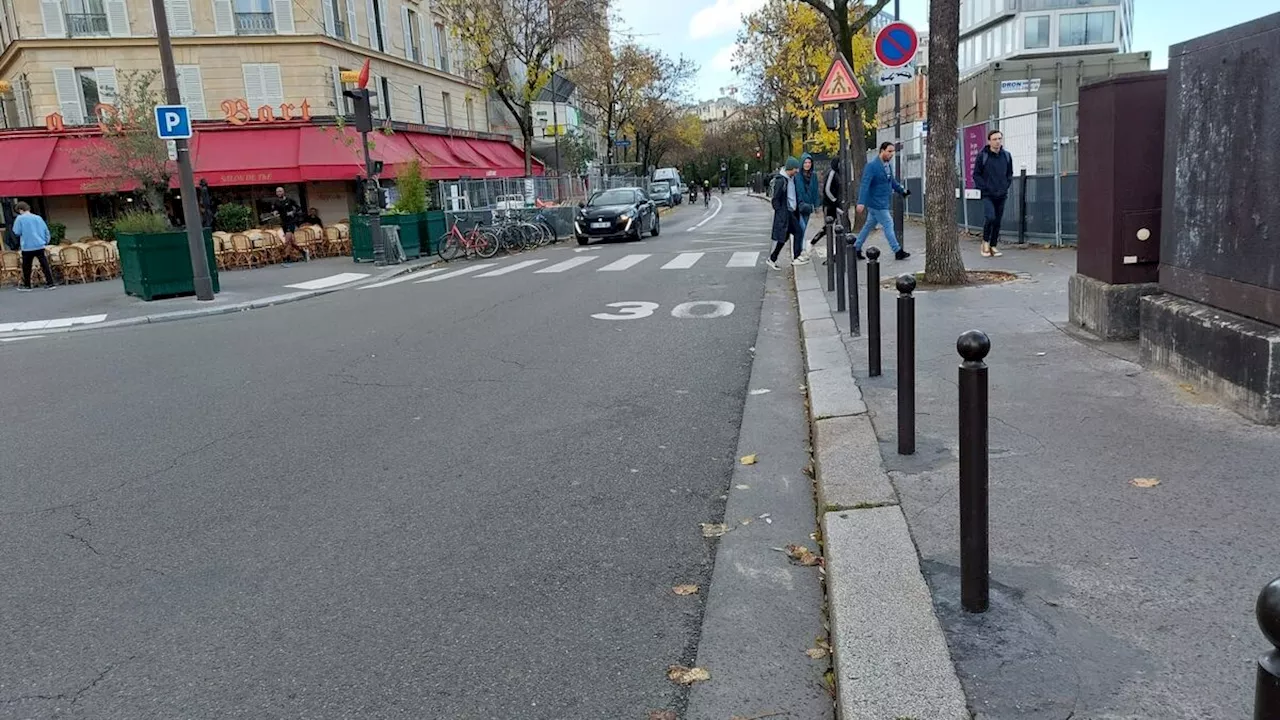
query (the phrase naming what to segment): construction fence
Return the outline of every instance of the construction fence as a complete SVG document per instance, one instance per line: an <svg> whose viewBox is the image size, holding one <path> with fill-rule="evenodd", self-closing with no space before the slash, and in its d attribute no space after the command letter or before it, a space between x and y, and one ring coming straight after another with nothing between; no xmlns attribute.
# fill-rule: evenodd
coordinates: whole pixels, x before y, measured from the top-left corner
<svg viewBox="0 0 1280 720"><path fill-rule="evenodd" d="M1006 240L1065 245L1076 244L1078 220L1078 103L1055 104L1049 109L990 118L986 121L961 127L957 135L957 161L960 173L955 182L956 197L964 200L957 204L957 225L973 232L980 232L983 225L983 208L979 192L973 184L972 173L976 157L987 143L987 132L999 129L1004 137L1004 147L1012 155L1015 175L1005 207L1002 235ZM906 200L906 215L924 217L926 147L920 123L903 126L901 158L903 184L913 192ZM893 129L879 131L882 141L893 141Z"/></svg>

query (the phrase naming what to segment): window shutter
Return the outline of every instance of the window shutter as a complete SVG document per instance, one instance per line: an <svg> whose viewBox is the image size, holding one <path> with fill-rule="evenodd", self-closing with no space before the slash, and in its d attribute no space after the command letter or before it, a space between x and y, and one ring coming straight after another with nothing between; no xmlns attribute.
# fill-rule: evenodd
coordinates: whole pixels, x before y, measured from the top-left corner
<svg viewBox="0 0 1280 720"><path fill-rule="evenodd" d="M375 0L366 0L366 12L367 28L369 39L369 48L379 51L379 47L376 26L377 18L374 4ZM349 2L354 2L357 0L349 0Z"/></svg>
<svg viewBox="0 0 1280 720"><path fill-rule="evenodd" d="M25 74L18 76L18 81L13 85L19 122L24 127L28 127L33 125L32 118L32 112L30 106L30 91L28 82Z"/></svg>
<svg viewBox="0 0 1280 720"><path fill-rule="evenodd" d="M274 0L273 4L275 19L276 32L279 34L294 34L296 30L293 9L292 0Z"/></svg>
<svg viewBox="0 0 1280 720"><path fill-rule="evenodd" d="M340 77L340 68L336 65L331 67L333 91L333 104L336 116L340 116L345 115L345 98L343 95L343 86Z"/></svg>
<svg viewBox="0 0 1280 720"><path fill-rule="evenodd" d="M377 0L380 14L380 28L383 45L380 49L384 52L390 54L391 46L390 36L388 30L388 5L386 0Z"/></svg>
<svg viewBox="0 0 1280 720"><path fill-rule="evenodd" d="M378 118L384 117L382 110L384 105L383 100L380 80L378 75L371 73L369 85L372 86L373 92L370 98L372 116Z"/></svg>
<svg viewBox="0 0 1280 720"><path fill-rule="evenodd" d="M176 67L181 102L189 108L192 120L204 120L208 117L204 97L201 72L198 65L183 65Z"/></svg>
<svg viewBox="0 0 1280 720"><path fill-rule="evenodd" d="M117 73L115 67L96 67L95 71L100 103L115 106L118 100L118 92ZM86 115L94 115L94 108L86 108Z"/></svg>
<svg viewBox="0 0 1280 720"><path fill-rule="evenodd" d="M190 0L165 0L165 10L171 35L176 36L187 36L195 34L191 11Z"/></svg>
<svg viewBox="0 0 1280 720"><path fill-rule="evenodd" d="M245 86L245 97L251 117L262 106L266 104L266 100L261 65L257 64L243 64L243 71Z"/></svg>
<svg viewBox="0 0 1280 720"><path fill-rule="evenodd" d="M411 15L408 7L401 6L402 34L404 52L404 56L408 59L412 60L413 56L412 46Z"/></svg>
<svg viewBox="0 0 1280 720"><path fill-rule="evenodd" d="M336 37L335 10L335 0L322 0L322 9L324 28L325 34L330 37Z"/></svg>
<svg viewBox="0 0 1280 720"><path fill-rule="evenodd" d="M347 40L353 44L358 44L357 21L356 0L344 0L346 4L348 21Z"/></svg>
<svg viewBox="0 0 1280 720"><path fill-rule="evenodd" d="M130 33L128 10L125 0L106 0L105 5L109 34L113 37L128 37Z"/></svg>
<svg viewBox="0 0 1280 720"><path fill-rule="evenodd" d="M427 33L427 26L425 18L423 14L419 13L418 17L420 48L420 62L426 66L432 66L434 64L431 58L429 37Z"/></svg>
<svg viewBox="0 0 1280 720"><path fill-rule="evenodd" d="M40 4L45 37L54 38L66 37L66 30L61 0L41 0Z"/></svg>
<svg viewBox="0 0 1280 720"><path fill-rule="evenodd" d="M265 104L277 108L284 103L284 95L282 85L281 69L279 64L264 64L259 66L261 69Z"/></svg>
<svg viewBox="0 0 1280 720"><path fill-rule="evenodd" d="M66 125L80 125L85 123L85 115L79 81L74 68L55 68L53 72L58 105Z"/></svg>
<svg viewBox="0 0 1280 720"><path fill-rule="evenodd" d="M212 0L215 29L215 33L219 35L235 35L235 19L231 0Z"/></svg>

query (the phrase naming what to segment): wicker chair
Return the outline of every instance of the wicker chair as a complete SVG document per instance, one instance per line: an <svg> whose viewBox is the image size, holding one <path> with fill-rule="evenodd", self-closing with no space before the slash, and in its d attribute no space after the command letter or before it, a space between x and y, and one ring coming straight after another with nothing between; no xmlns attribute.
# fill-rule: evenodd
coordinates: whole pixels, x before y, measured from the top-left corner
<svg viewBox="0 0 1280 720"><path fill-rule="evenodd" d="M330 256L340 256L348 254L348 250L349 242L342 236L337 227L333 226L323 228L324 245L326 245Z"/></svg>
<svg viewBox="0 0 1280 720"><path fill-rule="evenodd" d="M87 244L87 264L88 272L94 280L114 278L117 274L117 265L112 256L110 246L104 241L96 241Z"/></svg>
<svg viewBox="0 0 1280 720"><path fill-rule="evenodd" d="M231 236L232 245L229 259L232 267L252 268L263 264L263 259L266 253L265 249L256 246L254 241L247 233L236 233Z"/></svg>
<svg viewBox="0 0 1280 720"><path fill-rule="evenodd" d="M85 252L77 243L60 248L59 256L64 282L70 282L75 279L82 283L87 281L91 268Z"/></svg>
<svg viewBox="0 0 1280 720"><path fill-rule="evenodd" d="M0 253L0 284L9 279L15 284L20 283L21 277L21 256L19 252L5 250Z"/></svg>

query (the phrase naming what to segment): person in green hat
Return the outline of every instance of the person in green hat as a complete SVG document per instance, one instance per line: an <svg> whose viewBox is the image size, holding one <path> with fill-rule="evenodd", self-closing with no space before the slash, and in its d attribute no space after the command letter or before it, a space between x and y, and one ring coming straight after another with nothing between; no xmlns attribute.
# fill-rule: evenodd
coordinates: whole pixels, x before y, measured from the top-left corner
<svg viewBox="0 0 1280 720"><path fill-rule="evenodd" d="M777 263L778 257L790 238L798 237L800 232L799 201L794 179L800 168L800 161L794 157L788 157L782 173L778 176L773 185L771 203L774 213L771 234L774 248L767 263L771 269L779 269ZM793 253L792 264L802 264L800 257L800 250L796 249Z"/></svg>

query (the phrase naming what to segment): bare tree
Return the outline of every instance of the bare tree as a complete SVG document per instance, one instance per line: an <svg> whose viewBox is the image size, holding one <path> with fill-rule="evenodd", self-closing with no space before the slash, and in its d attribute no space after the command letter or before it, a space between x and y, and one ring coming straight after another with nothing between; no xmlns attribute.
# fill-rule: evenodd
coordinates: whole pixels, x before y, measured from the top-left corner
<svg viewBox="0 0 1280 720"><path fill-rule="evenodd" d="M586 106L594 110L604 121L604 133L607 138L613 138L619 129L629 124L640 103L641 91L650 81L656 70L650 52L629 41L616 47L610 47L607 36L591 39L588 51L592 61L583 63L569 73L577 85L579 97ZM611 140L608 148L609 160L612 163L613 145Z"/></svg>
<svg viewBox="0 0 1280 720"><path fill-rule="evenodd" d="M930 55L928 105L930 128L927 140L926 249L926 282L952 285L967 283L967 274L960 251L954 192L958 175L955 155L957 139L959 74L958 63L960 0L930 0Z"/></svg>
<svg viewBox="0 0 1280 720"><path fill-rule="evenodd" d="M502 103L515 119L521 133L525 152L525 174L532 172L531 144L534 130L532 106L552 79L554 70L569 45L597 35L606 15L604 0L439 0L439 7L449 21L451 30L468 48L468 55L489 91Z"/></svg>

